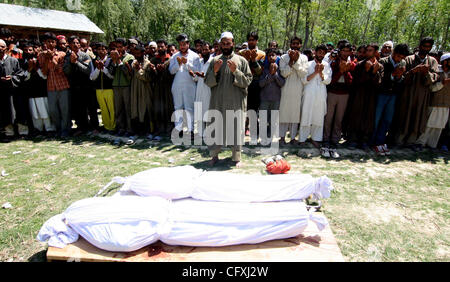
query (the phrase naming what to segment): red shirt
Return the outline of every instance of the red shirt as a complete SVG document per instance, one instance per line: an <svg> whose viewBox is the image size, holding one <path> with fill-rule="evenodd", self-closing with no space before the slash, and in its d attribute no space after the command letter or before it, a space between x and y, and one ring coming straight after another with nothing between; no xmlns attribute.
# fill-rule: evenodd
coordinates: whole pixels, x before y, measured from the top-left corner
<svg viewBox="0 0 450 282"><path fill-rule="evenodd" d="M52 59L46 58L43 53L39 57L39 61L42 67L43 74L47 76L47 91L60 91L65 90L70 88L68 80L63 70L64 63L64 59L67 54L61 51L56 51Z"/></svg>
<svg viewBox="0 0 450 282"><path fill-rule="evenodd" d="M162 57L158 54L156 57L160 59L163 63L167 60L169 60L171 56L169 55L171 54L166 53L164 57Z"/></svg>

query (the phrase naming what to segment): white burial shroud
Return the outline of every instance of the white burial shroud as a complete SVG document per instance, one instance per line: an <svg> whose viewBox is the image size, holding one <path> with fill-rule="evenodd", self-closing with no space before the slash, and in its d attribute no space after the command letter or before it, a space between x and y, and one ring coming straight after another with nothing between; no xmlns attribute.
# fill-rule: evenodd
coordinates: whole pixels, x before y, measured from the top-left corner
<svg viewBox="0 0 450 282"><path fill-rule="evenodd" d="M199 200L229 202L264 202L307 199L311 194L317 200L330 197L330 193L333 188L331 180L325 176L318 178L314 178L310 175L304 174L260 175L255 175L205 171L189 166L181 166L179 167L165 167L150 169L125 178L121 177L116 177L97 194L102 192L113 183L123 184L121 192L131 191L140 196L158 196L172 200L192 197Z"/></svg>
<svg viewBox="0 0 450 282"><path fill-rule="evenodd" d="M48 241L49 246L61 248L78 240L79 235L98 248L109 251L122 252L130 252L141 248L160 240L169 245L202 246L221 246L241 244L254 244L270 240L294 237L302 233L307 226L309 220L315 222L321 231L327 224L326 220L307 211L305 204L301 201L290 201L266 203L247 203L215 202L187 199L172 201L159 197L120 196L119 197L89 198L75 202L62 214L54 216L43 225L37 237L41 241Z"/></svg>

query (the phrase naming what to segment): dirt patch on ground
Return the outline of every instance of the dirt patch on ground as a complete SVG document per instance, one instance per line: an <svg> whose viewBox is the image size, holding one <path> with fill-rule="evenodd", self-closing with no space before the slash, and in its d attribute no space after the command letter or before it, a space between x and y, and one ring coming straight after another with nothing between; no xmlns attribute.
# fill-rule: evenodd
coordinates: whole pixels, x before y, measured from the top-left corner
<svg viewBox="0 0 450 282"><path fill-rule="evenodd" d="M360 212L369 222L377 224L385 223L389 223L394 220L399 221L406 223L408 222L404 216L404 211L392 205L384 205L370 204L365 207L360 207Z"/></svg>

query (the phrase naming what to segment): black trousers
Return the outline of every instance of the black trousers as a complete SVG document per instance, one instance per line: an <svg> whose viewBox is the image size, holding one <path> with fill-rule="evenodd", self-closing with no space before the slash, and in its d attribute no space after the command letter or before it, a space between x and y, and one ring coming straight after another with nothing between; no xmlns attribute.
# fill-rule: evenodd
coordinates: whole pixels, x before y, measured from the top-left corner
<svg viewBox="0 0 450 282"><path fill-rule="evenodd" d="M12 124L13 120L12 119L12 111L11 94L0 88L0 129L2 129L8 125Z"/></svg>
<svg viewBox="0 0 450 282"><path fill-rule="evenodd" d="M95 89L92 87L75 86L71 88L72 109L71 110L72 114L72 118L74 119L78 129L82 131L95 130L99 128L99 123L97 111L99 107L97 102Z"/></svg>

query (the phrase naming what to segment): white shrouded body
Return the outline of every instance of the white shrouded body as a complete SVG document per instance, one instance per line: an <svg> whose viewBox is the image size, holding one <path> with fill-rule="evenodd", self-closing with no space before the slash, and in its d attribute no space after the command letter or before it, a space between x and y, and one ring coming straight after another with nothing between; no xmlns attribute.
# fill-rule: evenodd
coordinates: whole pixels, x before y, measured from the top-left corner
<svg viewBox="0 0 450 282"><path fill-rule="evenodd" d="M239 203L202 201L190 199L171 201L158 197L147 197L126 196L122 197L91 198L78 201L72 204L64 213L53 217L44 224L37 237L40 241L49 241L49 245L61 248L78 240L78 234L95 246L108 251L127 252L136 250L160 240L166 244L175 245L198 246L221 246L243 244L254 244L270 240L288 238L301 234L307 226L309 220L313 221L318 225L319 229L323 229L327 223L323 218L315 216L307 211L305 204L300 201L290 201L267 203Z"/></svg>
<svg viewBox="0 0 450 282"><path fill-rule="evenodd" d="M307 199L311 194L315 199L328 198L330 195L330 191L333 189L331 180L325 176L318 178L314 178L309 174L259 175L240 174L223 172L205 171L189 166L182 166L180 167L166 167L150 169L126 178L116 178L116 182L124 184L120 191L131 191L140 196L159 196L168 199L179 199L191 197L195 199L209 201L234 202L264 202Z"/></svg>

